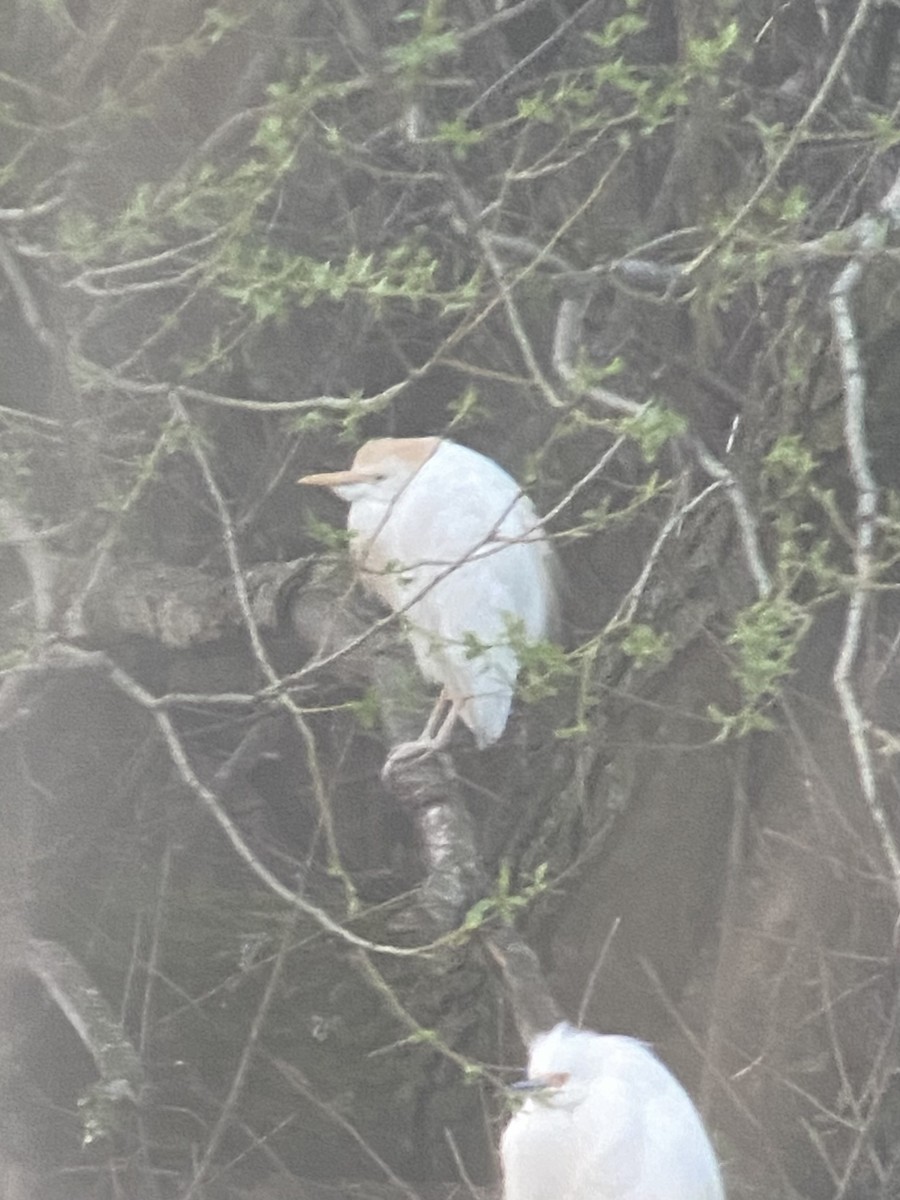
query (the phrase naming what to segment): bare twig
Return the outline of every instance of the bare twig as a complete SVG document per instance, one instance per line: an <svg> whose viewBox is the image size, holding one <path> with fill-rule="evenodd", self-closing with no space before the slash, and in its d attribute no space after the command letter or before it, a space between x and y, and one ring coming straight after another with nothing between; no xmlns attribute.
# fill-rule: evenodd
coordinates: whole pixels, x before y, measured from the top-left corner
<svg viewBox="0 0 900 1200"><path fill-rule="evenodd" d="M576 1023L579 1028L583 1026L588 1007L603 965L617 933L621 922L621 916L617 915L613 920L585 984L577 1015Z"/></svg>
<svg viewBox="0 0 900 1200"><path fill-rule="evenodd" d="M337 1105L326 1102L318 1096L304 1075L295 1064L267 1055L268 1059L283 1078L331 1121L351 1138L360 1149L378 1168L389 1182L410 1200L420 1200L419 1194L397 1175L364 1137L355 1126L339 1109Z"/></svg>
<svg viewBox="0 0 900 1200"><path fill-rule="evenodd" d="M731 1085L731 1081L723 1075L711 1061L708 1052L687 1024L665 988L656 970L646 958L640 957L640 964L651 983L655 992L676 1024L679 1030L697 1054L705 1070L713 1074L724 1093L728 1095L735 1107L754 1128L760 1129L760 1121L738 1095Z"/></svg>
<svg viewBox="0 0 900 1200"><path fill-rule="evenodd" d="M458 1067L467 1078L489 1075L489 1071L455 1050L443 1040L437 1031L423 1027L401 1002L395 990L366 953L354 954L351 960L357 967L364 978L384 1001L388 1010L410 1035L403 1043L427 1045Z"/></svg>
<svg viewBox="0 0 900 1200"><path fill-rule="evenodd" d="M480 1193L475 1187L463 1160L456 1140L451 1129L445 1126L443 1131L445 1140L447 1144L461 1180L465 1186L472 1200L481 1200Z"/></svg>
<svg viewBox="0 0 900 1200"><path fill-rule="evenodd" d="M325 932L350 945L372 952L410 958L434 950L439 942L416 947L402 947L372 942L353 933L323 910L307 901L298 893L287 887L256 857L239 830L221 805L218 798L197 776L174 726L167 714L155 706L154 697L121 668L110 663L105 655L72 650L73 654L80 655L93 664L104 666L112 683L153 716L178 775L184 784L206 807L242 861L261 882L288 905L298 908Z"/></svg>
<svg viewBox="0 0 900 1200"><path fill-rule="evenodd" d="M706 447L698 438L691 438L690 443L694 448L698 461L707 474L725 485L727 495L734 511L746 562L758 594L763 599L771 594L772 584L762 553L759 541L757 523L742 489L734 476Z"/></svg>
<svg viewBox="0 0 900 1200"><path fill-rule="evenodd" d="M0 222L16 223L41 217L53 212L62 206L65 201L65 196L57 195L44 202L38 203L28 208L0 208Z"/></svg>
<svg viewBox="0 0 900 1200"><path fill-rule="evenodd" d="M723 486L722 481L714 481L690 501L685 502L682 496L677 497L670 514L660 529L647 555L638 578L625 595L610 624L620 621L629 623L634 616L641 598L665 543L680 526L689 513L704 503L711 494ZM685 481L683 479L679 491L683 493Z"/></svg>
<svg viewBox="0 0 900 1200"><path fill-rule="evenodd" d="M0 266L19 305L23 318L38 340L55 356L58 349L56 342L46 323L29 285L6 241L0 237Z"/></svg>
<svg viewBox="0 0 900 1200"><path fill-rule="evenodd" d="M217 1119L204 1148L202 1156L194 1169L192 1178L180 1200L191 1200L202 1186L215 1156L233 1118L239 1097L247 1078L265 1021L276 995L295 929L297 913L295 909L284 922L280 943L269 973L265 989L255 1012L225 1099L220 1108Z"/></svg>

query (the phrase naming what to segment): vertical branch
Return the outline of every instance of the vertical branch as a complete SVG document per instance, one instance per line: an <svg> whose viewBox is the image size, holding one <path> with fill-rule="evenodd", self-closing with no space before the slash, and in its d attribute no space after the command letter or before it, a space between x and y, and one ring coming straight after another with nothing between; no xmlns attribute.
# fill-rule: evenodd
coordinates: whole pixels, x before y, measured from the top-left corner
<svg viewBox="0 0 900 1200"><path fill-rule="evenodd" d="M831 289L831 311L844 387L844 429L851 477L856 490L856 533L854 551L854 580L849 600L843 637L833 673L833 680L856 763L859 785L891 874L891 882L900 914L900 853L878 795L872 753L868 741L866 723L854 686L852 671L859 651L864 619L867 612L874 567L874 542L878 503L878 487L870 468L865 419L866 384L860 357L858 337L850 300L862 276L864 255L883 243L886 231L886 222L870 218L861 227L860 251L841 272Z"/></svg>

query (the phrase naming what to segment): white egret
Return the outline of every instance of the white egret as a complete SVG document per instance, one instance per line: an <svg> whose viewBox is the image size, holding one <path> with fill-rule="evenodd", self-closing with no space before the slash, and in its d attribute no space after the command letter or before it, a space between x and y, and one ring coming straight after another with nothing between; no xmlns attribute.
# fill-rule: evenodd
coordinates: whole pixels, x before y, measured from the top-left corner
<svg viewBox="0 0 900 1200"><path fill-rule="evenodd" d="M469 727L480 749L498 740L507 723L519 667L516 637L535 642L551 634L555 613L554 556L532 504L515 481L495 461L447 439L424 437L372 439L359 449L349 470L303 476L299 483L328 487L349 503L348 528L354 537L350 546L365 585L402 618L420 670L427 680L440 684L442 693L419 740L396 747L386 763L444 746L458 717Z"/></svg>
<svg viewBox="0 0 900 1200"><path fill-rule="evenodd" d="M562 1023L532 1040L527 1082L517 1086L534 1092L506 1126L501 1145L505 1200L724 1200L724 1192L717 1160L699 1114L684 1089L643 1043L626 1036L603 1036Z"/></svg>

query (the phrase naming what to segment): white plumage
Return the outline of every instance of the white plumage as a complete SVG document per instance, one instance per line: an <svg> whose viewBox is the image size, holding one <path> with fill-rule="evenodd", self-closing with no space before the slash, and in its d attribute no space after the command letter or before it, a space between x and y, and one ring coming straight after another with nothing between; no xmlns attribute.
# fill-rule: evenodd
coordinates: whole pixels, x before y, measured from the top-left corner
<svg viewBox="0 0 900 1200"><path fill-rule="evenodd" d="M330 487L349 504L348 528L354 536L351 548L366 586L403 617L419 668L428 680L438 683L451 710L439 728L440 700L420 740L395 750L392 758L444 745L458 715L470 729L480 749L500 738L509 716L519 664L511 629L517 626L526 640L537 641L551 634L557 605L553 580L554 557L533 506L515 481L493 460L444 438L373 439L360 448L349 470L302 477L301 483Z"/></svg>
<svg viewBox="0 0 900 1200"><path fill-rule="evenodd" d="M665 1066L640 1042L625 1036L603 1036L562 1023L533 1039L529 1059L529 1082L519 1086L536 1091L509 1123L502 1138L501 1151L504 1175L504 1200L725 1200L718 1163L701 1119L689 1096Z"/></svg>

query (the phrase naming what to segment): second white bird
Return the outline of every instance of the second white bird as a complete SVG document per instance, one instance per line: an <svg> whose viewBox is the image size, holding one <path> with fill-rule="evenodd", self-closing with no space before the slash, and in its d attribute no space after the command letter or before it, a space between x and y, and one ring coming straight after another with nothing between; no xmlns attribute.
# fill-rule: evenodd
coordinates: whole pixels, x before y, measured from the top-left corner
<svg viewBox="0 0 900 1200"><path fill-rule="evenodd" d="M504 1200L725 1200L717 1160L700 1116L684 1088L643 1043L629 1037L595 1034L562 1022L533 1040L530 1051L527 1087L536 1093L509 1122L500 1145L504 1176Z"/></svg>

